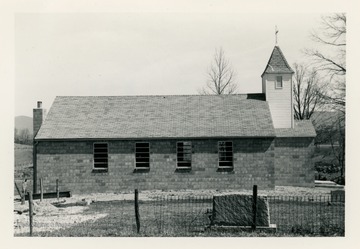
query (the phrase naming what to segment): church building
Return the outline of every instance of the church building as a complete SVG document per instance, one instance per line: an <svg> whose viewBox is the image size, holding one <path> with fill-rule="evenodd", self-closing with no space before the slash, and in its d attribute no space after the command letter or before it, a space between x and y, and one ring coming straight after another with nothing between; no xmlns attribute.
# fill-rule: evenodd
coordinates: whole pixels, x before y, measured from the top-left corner
<svg viewBox="0 0 360 249"><path fill-rule="evenodd" d="M221 190L228 189L234 190L249 189L255 184L261 189L272 189L276 186L314 186L314 167L312 160L315 132L311 121L295 121L293 113L292 92L292 77L294 72L287 62L279 46L275 46L262 75L262 92L257 94L205 95L108 96L57 96L46 117L40 101L34 111L34 193L39 191L39 178L43 179L44 191L51 192L55 190L54 182L59 178L60 188L74 193L113 192L137 189L144 190L217 189Z"/></svg>

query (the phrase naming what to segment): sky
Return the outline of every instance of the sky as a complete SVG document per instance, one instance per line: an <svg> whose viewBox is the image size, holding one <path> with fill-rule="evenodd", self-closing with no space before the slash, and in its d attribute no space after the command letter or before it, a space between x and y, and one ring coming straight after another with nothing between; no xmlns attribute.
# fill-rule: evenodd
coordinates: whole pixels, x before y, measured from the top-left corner
<svg viewBox="0 0 360 249"><path fill-rule="evenodd" d="M23 115L31 116L38 100L43 102L44 108L49 109L55 96L70 95L86 96L99 95L105 96L114 95L161 95L198 94L199 90L206 85L208 69L212 61L216 49L221 47L236 73L236 82L238 86L238 93L254 93L261 92L261 77L275 44L275 26L279 27L278 43L290 65L296 62L306 61L302 49L315 46L310 37L310 32L318 27L322 13L299 14L294 13L213 13L124 12L126 13L16 13L14 33L15 63L15 116Z"/></svg>

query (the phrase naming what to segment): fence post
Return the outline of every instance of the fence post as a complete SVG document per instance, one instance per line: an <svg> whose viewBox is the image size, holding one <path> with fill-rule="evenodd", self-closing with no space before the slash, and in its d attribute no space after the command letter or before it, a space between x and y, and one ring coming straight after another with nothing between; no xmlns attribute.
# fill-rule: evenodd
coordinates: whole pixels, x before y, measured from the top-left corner
<svg viewBox="0 0 360 249"><path fill-rule="evenodd" d="M21 200L22 198L21 204L23 205L25 204L25 200L27 185L27 179L25 179L22 184L22 193Z"/></svg>
<svg viewBox="0 0 360 249"><path fill-rule="evenodd" d="M40 178L40 200L42 203L43 199L43 180L44 179Z"/></svg>
<svg viewBox="0 0 360 249"><path fill-rule="evenodd" d="M16 189L20 197L22 196L21 192L17 185L15 181L14 181Z"/></svg>
<svg viewBox="0 0 360 249"><path fill-rule="evenodd" d="M137 229L137 233L140 233L140 219L139 210L138 195L138 189L135 189L135 214Z"/></svg>
<svg viewBox="0 0 360 249"><path fill-rule="evenodd" d="M56 179L56 187L57 201L59 201L59 179Z"/></svg>
<svg viewBox="0 0 360 249"><path fill-rule="evenodd" d="M33 196L31 191L28 192L29 198L29 216L30 232L30 236L32 236L33 232Z"/></svg>
<svg viewBox="0 0 360 249"><path fill-rule="evenodd" d="M257 185L253 185L253 205L252 209L253 213L253 219L252 230L254 231L256 230L257 210Z"/></svg>

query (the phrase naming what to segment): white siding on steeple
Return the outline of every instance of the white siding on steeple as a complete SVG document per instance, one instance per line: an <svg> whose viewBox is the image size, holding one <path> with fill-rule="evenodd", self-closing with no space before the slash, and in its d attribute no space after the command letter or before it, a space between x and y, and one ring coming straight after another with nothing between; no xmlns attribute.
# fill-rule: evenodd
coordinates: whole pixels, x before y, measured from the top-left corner
<svg viewBox="0 0 360 249"><path fill-rule="evenodd" d="M292 92L291 85L292 83L291 78L292 74L263 74L263 87L265 87L266 99L269 105L274 126L274 128L292 128L293 121L292 104ZM276 88L276 76L282 76L283 82L283 88Z"/></svg>

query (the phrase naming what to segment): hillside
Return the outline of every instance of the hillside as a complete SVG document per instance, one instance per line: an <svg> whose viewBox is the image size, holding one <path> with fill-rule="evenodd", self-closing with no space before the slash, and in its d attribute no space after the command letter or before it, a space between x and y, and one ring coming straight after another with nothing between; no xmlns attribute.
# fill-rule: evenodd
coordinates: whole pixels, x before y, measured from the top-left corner
<svg viewBox="0 0 360 249"><path fill-rule="evenodd" d="M32 117L24 116L16 116L15 119L15 128L17 128L19 130L28 129L31 134L33 130L33 119Z"/></svg>

